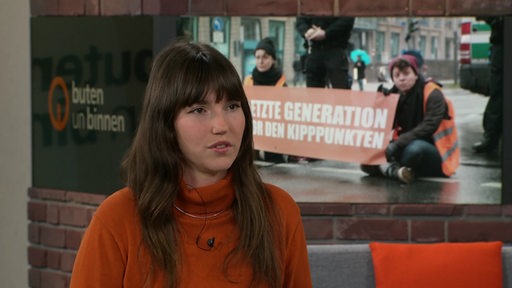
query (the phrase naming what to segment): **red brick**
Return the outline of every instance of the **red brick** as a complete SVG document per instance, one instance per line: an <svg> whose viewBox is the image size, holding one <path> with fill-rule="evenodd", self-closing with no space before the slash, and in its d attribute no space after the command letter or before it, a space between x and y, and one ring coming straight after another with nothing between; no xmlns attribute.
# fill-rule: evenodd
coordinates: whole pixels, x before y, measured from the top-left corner
<svg viewBox="0 0 512 288"><path fill-rule="evenodd" d="M293 16L297 15L298 9L298 1L294 0L269 0L265 1L257 0L246 0L242 1L238 0L226 0L227 14L232 16L237 15L257 15L255 16L261 15L270 16L274 15L285 16Z"/></svg>
<svg viewBox="0 0 512 288"><path fill-rule="evenodd" d="M107 16L114 15L141 15L142 4L141 0L124 0L122 1L100 1L100 11L101 15Z"/></svg>
<svg viewBox="0 0 512 288"><path fill-rule="evenodd" d="M160 12L161 8L162 2L161 0L142 0L142 14L145 15L160 15L161 11Z"/></svg>
<svg viewBox="0 0 512 288"><path fill-rule="evenodd" d="M70 229L66 230L66 248L76 250L78 250L79 247L84 233L84 229L77 230L73 229Z"/></svg>
<svg viewBox="0 0 512 288"><path fill-rule="evenodd" d="M59 209L60 205L58 204L53 203L49 203L47 207L47 215L46 222L50 224L59 224Z"/></svg>
<svg viewBox="0 0 512 288"><path fill-rule="evenodd" d="M188 0L142 0L142 13L146 15L181 15L188 14Z"/></svg>
<svg viewBox="0 0 512 288"><path fill-rule="evenodd" d="M88 208L84 206L74 205L61 205L59 208L59 223L63 225L68 225L80 227L85 227L88 223Z"/></svg>
<svg viewBox="0 0 512 288"><path fill-rule="evenodd" d="M66 279L66 287L70 287L71 279L71 273L65 275Z"/></svg>
<svg viewBox="0 0 512 288"><path fill-rule="evenodd" d="M47 253L46 262L46 266L49 268L56 270L60 270L61 264L61 257L62 251L54 250L48 250Z"/></svg>
<svg viewBox="0 0 512 288"><path fill-rule="evenodd" d="M309 240L328 240L333 239L333 223L332 219L320 218L322 219L316 218L317 219L311 218L303 218L303 223L305 231L306 237Z"/></svg>
<svg viewBox="0 0 512 288"><path fill-rule="evenodd" d="M28 238L30 243L35 244L39 244L40 242L40 225L35 223L29 223L28 230Z"/></svg>
<svg viewBox="0 0 512 288"><path fill-rule="evenodd" d="M465 209L464 205L454 205L454 210L452 216L455 217L464 216L464 213Z"/></svg>
<svg viewBox="0 0 512 288"><path fill-rule="evenodd" d="M28 262L31 266L36 267L42 268L46 267L46 258L47 253L46 249L42 247L30 246L28 248Z"/></svg>
<svg viewBox="0 0 512 288"><path fill-rule="evenodd" d="M329 216L337 215L344 216L353 214L352 204L342 203L299 203L300 210L302 215L331 215Z"/></svg>
<svg viewBox="0 0 512 288"><path fill-rule="evenodd" d="M430 216L450 216L453 214L455 205L451 205L435 204L436 205L428 204L397 204L392 207L392 215L404 215L415 216L419 215Z"/></svg>
<svg viewBox="0 0 512 288"><path fill-rule="evenodd" d="M451 242L476 241L495 241L512 242L512 220L484 220L478 220L466 221L457 220L448 223L448 241Z"/></svg>
<svg viewBox="0 0 512 288"><path fill-rule="evenodd" d="M225 15L226 9L226 5L225 0L212 1L196 0L190 0L189 14L194 15Z"/></svg>
<svg viewBox="0 0 512 288"><path fill-rule="evenodd" d="M41 271L41 288L66 288L66 274L49 270L44 270L46 271Z"/></svg>
<svg viewBox="0 0 512 288"><path fill-rule="evenodd" d="M84 15L84 13L85 5L84 0L59 0L59 15Z"/></svg>
<svg viewBox="0 0 512 288"><path fill-rule="evenodd" d="M503 204L502 209L503 216L508 217L512 217L512 205L504 205Z"/></svg>
<svg viewBox="0 0 512 288"><path fill-rule="evenodd" d="M510 13L512 9L510 1L492 1L470 0L453 0L445 2L448 4L446 14L452 16L482 15L486 15L488 16L502 14L503 11L507 11Z"/></svg>
<svg viewBox="0 0 512 288"><path fill-rule="evenodd" d="M92 219L93 216L96 210L96 208L90 208L90 206L87 210L87 224L88 222L87 226L89 224Z"/></svg>
<svg viewBox="0 0 512 288"><path fill-rule="evenodd" d="M403 220L381 219L350 219L335 219L335 238L343 240L392 240L401 241L408 240L408 231L407 222Z"/></svg>
<svg viewBox="0 0 512 288"><path fill-rule="evenodd" d="M30 268L28 272L28 277L29 287L34 288L39 288L41 285L41 273L39 269L31 268Z"/></svg>
<svg viewBox="0 0 512 288"><path fill-rule="evenodd" d="M331 16L335 15L334 8L334 0L303 0L301 1L300 2L300 15L310 15L327 16Z"/></svg>
<svg viewBox="0 0 512 288"><path fill-rule="evenodd" d="M86 0L85 3L85 14L89 16L98 16L100 15L99 0Z"/></svg>
<svg viewBox="0 0 512 288"><path fill-rule="evenodd" d="M468 205L464 207L465 215L468 216L478 215L479 216L497 216L501 215L501 205Z"/></svg>
<svg viewBox="0 0 512 288"><path fill-rule="evenodd" d="M103 202L107 196L105 195L77 192L68 192L67 195L67 200L70 202L74 202L84 204L88 204L92 205L97 206Z"/></svg>
<svg viewBox="0 0 512 288"><path fill-rule="evenodd" d="M58 15L58 0L30 0L30 4L31 16L56 15Z"/></svg>
<svg viewBox="0 0 512 288"><path fill-rule="evenodd" d="M62 190L51 189L37 188L33 188L29 189L29 194L30 198L44 199L47 200L65 201L66 199L66 191Z"/></svg>
<svg viewBox="0 0 512 288"><path fill-rule="evenodd" d="M28 209L28 219L32 221L41 222L46 222L46 220L47 204L43 202L37 202L30 200L32 201L29 201L27 209Z"/></svg>
<svg viewBox="0 0 512 288"><path fill-rule="evenodd" d="M61 254L61 268L60 266L61 271L68 272L72 272L74 261L77 253L66 251Z"/></svg>
<svg viewBox="0 0 512 288"><path fill-rule="evenodd" d="M360 205L355 205L356 215L389 215L390 210L390 206L387 204L358 204Z"/></svg>
<svg viewBox="0 0 512 288"><path fill-rule="evenodd" d="M63 248L65 247L66 240L65 237L66 233L65 235L66 230L64 228L43 226L42 228L41 226L41 244L52 247Z"/></svg>
<svg viewBox="0 0 512 288"><path fill-rule="evenodd" d="M409 7L409 0L398 0L376 1L342 1L338 0L339 2L339 7L338 11L335 11L335 15L367 16L406 16L410 14ZM424 0L417 0L413 3L419 2Z"/></svg>
<svg viewBox="0 0 512 288"><path fill-rule="evenodd" d="M29 187L27 193L28 191L28 195L30 199L37 199L41 198L39 196L39 191L38 189L33 187Z"/></svg>
<svg viewBox="0 0 512 288"><path fill-rule="evenodd" d="M411 241L420 242L442 242L446 241L445 232L445 221L421 221L413 220L411 223Z"/></svg>
<svg viewBox="0 0 512 288"><path fill-rule="evenodd" d="M428 16L445 15L445 0L416 0L413 4L411 8L412 8L411 14L417 16Z"/></svg>
<svg viewBox="0 0 512 288"><path fill-rule="evenodd" d="M28 248L28 262L31 266L38 267L46 267L46 255L47 257L46 249L40 247L30 246Z"/></svg>

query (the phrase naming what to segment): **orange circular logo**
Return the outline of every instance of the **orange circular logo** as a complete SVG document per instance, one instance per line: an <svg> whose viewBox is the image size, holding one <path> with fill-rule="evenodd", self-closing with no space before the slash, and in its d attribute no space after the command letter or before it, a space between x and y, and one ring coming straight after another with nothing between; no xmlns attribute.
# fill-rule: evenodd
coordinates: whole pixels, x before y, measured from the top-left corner
<svg viewBox="0 0 512 288"><path fill-rule="evenodd" d="M58 131L63 130L66 126L69 116L70 99L67 87L63 78L58 76L52 80L48 94L48 106L49 116L53 127ZM54 111L53 102L53 94L56 87L60 87L64 95L64 99L65 103L64 111L62 111L62 105L58 102L56 106L56 111Z"/></svg>

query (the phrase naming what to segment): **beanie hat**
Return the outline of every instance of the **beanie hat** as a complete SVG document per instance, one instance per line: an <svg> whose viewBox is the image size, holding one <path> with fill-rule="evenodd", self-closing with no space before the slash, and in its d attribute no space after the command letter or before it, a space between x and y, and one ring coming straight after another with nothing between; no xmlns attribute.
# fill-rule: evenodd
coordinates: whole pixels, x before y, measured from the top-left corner
<svg viewBox="0 0 512 288"><path fill-rule="evenodd" d="M402 55L395 58L390 62L389 67L391 78L393 78L393 69L396 63L400 60L402 60L408 63L416 75L418 75L418 69L417 58L411 55L409 55L405 54L407 55Z"/></svg>
<svg viewBox="0 0 512 288"><path fill-rule="evenodd" d="M276 54L274 44L271 38L267 37L258 42L255 51L260 49L265 51L268 54L275 60L276 58Z"/></svg>
<svg viewBox="0 0 512 288"><path fill-rule="evenodd" d="M407 50L402 53L404 55L410 55L415 57L416 58L417 66L420 70L421 69L424 63L424 61L423 57L419 51L415 50Z"/></svg>

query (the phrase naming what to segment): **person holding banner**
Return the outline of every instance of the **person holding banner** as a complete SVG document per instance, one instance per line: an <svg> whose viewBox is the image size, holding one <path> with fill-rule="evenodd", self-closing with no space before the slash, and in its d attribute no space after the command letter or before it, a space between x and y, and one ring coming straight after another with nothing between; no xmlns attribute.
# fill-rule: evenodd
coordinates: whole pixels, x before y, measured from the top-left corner
<svg viewBox="0 0 512 288"><path fill-rule="evenodd" d="M375 165L361 165L362 170L371 176L385 176L399 180L405 183L411 183L415 177L448 177L454 174L459 165L460 149L458 145L457 133L454 110L451 101L445 97L439 84L431 80L426 81L420 72L417 63L417 59L411 55L401 55L390 62L390 73L394 85L390 90L379 85L379 90L385 94L396 93L400 94L395 115L393 127L394 132L392 140L385 149L385 155L389 165L382 167Z"/></svg>
<svg viewBox="0 0 512 288"><path fill-rule="evenodd" d="M312 288L305 237L299 208L287 191L263 182L253 162L253 124L250 106L237 71L228 59L211 45L178 41L162 50L154 60L147 86L140 119L134 140L122 164L125 176L126 186L106 198L97 209L83 237L75 260L70 284L70 288L87 287L291 287Z"/></svg>
<svg viewBox="0 0 512 288"><path fill-rule="evenodd" d="M276 55L274 42L268 37L259 41L254 52L256 63L251 75L248 75L244 80L244 86L262 85L269 86L286 87L287 85L285 76L281 69L276 64ZM257 157L261 157L263 160L275 163L281 163L285 162L285 158L282 154L264 151L255 151Z"/></svg>

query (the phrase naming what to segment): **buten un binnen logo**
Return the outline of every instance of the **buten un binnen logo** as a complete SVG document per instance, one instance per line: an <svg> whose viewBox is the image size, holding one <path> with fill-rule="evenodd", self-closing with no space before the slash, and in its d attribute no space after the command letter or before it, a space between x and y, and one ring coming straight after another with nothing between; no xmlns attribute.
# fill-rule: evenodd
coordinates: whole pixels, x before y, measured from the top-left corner
<svg viewBox="0 0 512 288"><path fill-rule="evenodd" d="M48 95L48 111L52 126L57 131L63 131L69 124L71 129L76 130L85 130L92 131L121 133L125 132L126 126L126 120L124 114L104 113L102 108L105 104L105 97L103 89L98 87L92 87L87 84L82 87L76 85L75 81L72 80L69 88L63 78L59 76L55 76L50 85Z"/></svg>
<svg viewBox="0 0 512 288"><path fill-rule="evenodd" d="M67 87L63 78L58 76L52 80L48 94L48 107L49 115L52 125L57 131L61 131L65 128L69 118L70 111L70 100L69 93ZM56 88L61 88L64 98L64 107L62 107L62 104L58 102L54 106L53 101L54 93Z"/></svg>

